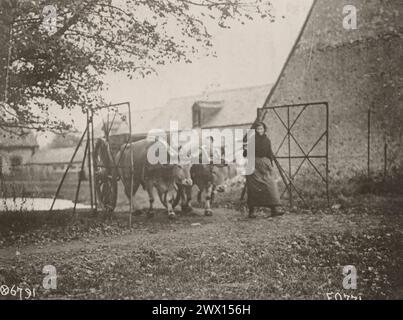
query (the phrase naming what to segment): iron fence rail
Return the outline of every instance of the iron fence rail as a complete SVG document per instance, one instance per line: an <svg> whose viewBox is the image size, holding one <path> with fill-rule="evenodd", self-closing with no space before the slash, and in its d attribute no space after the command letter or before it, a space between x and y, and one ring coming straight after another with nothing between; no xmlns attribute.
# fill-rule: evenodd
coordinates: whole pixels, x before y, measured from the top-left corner
<svg viewBox="0 0 403 320"><path fill-rule="evenodd" d="M329 187L329 103L324 101L322 102L315 102L283 105L277 106L268 106L257 109L257 119L264 122L271 111L279 121L286 132L278 146L274 155L276 159L281 159L288 160L288 168L287 172L276 160L276 164L282 176L286 178L284 182L286 187L281 196L288 190L289 196L290 206L293 206L293 189L304 203L306 203L301 191L293 183L304 163L308 162L310 166L314 169L324 183L326 188L326 194L328 205L330 204ZM308 149L303 147L296 137L293 131L301 116L307 109L316 107L325 109L325 116L322 120L325 125L325 131L317 137ZM325 163L325 174L321 173L317 165L311 159L324 159ZM325 144L325 150L323 154L311 154L324 138ZM292 153L291 142L292 140L303 155L296 155ZM303 159L297 168L293 173L292 166L292 159ZM287 156L278 156L278 153L287 141ZM290 110L295 110L301 108L294 120L291 123ZM286 109L286 119L279 114L279 110Z"/></svg>

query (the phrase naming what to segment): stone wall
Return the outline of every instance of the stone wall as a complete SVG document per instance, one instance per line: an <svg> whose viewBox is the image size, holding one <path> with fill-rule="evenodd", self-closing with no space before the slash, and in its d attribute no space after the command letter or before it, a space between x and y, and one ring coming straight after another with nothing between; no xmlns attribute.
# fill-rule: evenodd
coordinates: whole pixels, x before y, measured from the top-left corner
<svg viewBox="0 0 403 320"><path fill-rule="evenodd" d="M388 20L394 28L383 27L378 29L374 28L372 21L377 21L386 15L377 15L382 8L373 6L377 1L368 1L370 7L362 7L362 1L357 1L371 23L361 20L361 37L354 36L350 41L346 35L336 41L337 32L328 33L334 31L328 24L334 20L321 18L322 25L316 20L310 22L295 53L291 58L268 106L319 101L327 101L329 105L329 174L334 179L342 179L353 176L358 172L366 172L367 164L367 155L368 109L371 110L370 158L372 171L383 171L384 163L384 144L388 145L387 169L397 168L403 164L403 40L401 23L391 19ZM311 111L298 119L298 124L293 130L294 135L308 148L323 131L325 126L323 110ZM286 132L272 114L267 120L275 149L280 143L282 137ZM386 1L388 14L396 18L402 6L398 1ZM323 29L318 36L321 41L315 41L308 45L310 37L314 32L313 25ZM319 0L319 12L323 13L328 0ZM336 7L334 3L330 6L338 13L342 12L342 6ZM322 154L324 147L323 141L315 150ZM299 148L295 145L291 146L292 154L298 154ZM291 112L290 118L294 119L298 113L298 109ZM335 29L340 31L341 19ZM293 167L297 167L300 161L294 161ZM314 10L313 17L317 17L318 10ZM286 156L287 148L280 150ZM328 35L328 39L323 37L324 33ZM373 11L371 16L369 11L372 7ZM318 164L324 169L319 160Z"/></svg>

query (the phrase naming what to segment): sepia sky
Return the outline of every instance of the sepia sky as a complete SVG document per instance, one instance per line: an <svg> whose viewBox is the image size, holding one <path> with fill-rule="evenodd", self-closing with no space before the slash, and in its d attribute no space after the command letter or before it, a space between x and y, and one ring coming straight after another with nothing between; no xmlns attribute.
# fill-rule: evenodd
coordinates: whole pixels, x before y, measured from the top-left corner
<svg viewBox="0 0 403 320"><path fill-rule="evenodd" d="M199 94L206 90L216 90L250 86L273 83L277 77L305 19L313 0L272 0L275 22L271 22L267 19L259 19L252 21L247 21L245 25L238 23L233 23L230 29L223 29L216 26L209 29L217 57L202 58L194 59L192 64L179 63L163 66L157 70L158 74L141 79L129 80L124 74L111 74L105 77L110 89L102 94L108 102L114 103L130 101L133 114L137 110L162 107L171 98ZM77 128L81 131L85 125L85 119L79 110L72 112ZM43 145L50 139L45 135L38 140ZM67 117L59 112L60 116Z"/></svg>
<svg viewBox="0 0 403 320"><path fill-rule="evenodd" d="M195 61L191 64L182 63L169 65L158 69L158 75L154 75L145 79L129 80L123 75L108 76L107 81L110 86L110 91L104 95L110 102L130 101L136 109L142 109L162 107L169 98L197 94L208 88L224 89L265 84L275 81L277 75L302 25L311 4L313 0L272 0L276 22L270 23L268 19L260 19L247 22L245 26L235 22L230 29L222 29L218 27L209 30L213 37L214 48L217 54L217 58L202 58Z"/></svg>

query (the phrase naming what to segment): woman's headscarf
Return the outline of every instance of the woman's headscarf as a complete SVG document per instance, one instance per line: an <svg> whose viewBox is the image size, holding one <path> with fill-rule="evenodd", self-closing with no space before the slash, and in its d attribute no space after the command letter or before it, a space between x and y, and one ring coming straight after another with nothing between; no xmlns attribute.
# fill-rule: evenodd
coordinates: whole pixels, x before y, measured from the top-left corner
<svg viewBox="0 0 403 320"><path fill-rule="evenodd" d="M251 128L251 129L255 130L258 126L262 126L264 129L264 133L265 135L267 131L267 127L265 123L261 121L256 121L258 122L254 122Z"/></svg>
<svg viewBox="0 0 403 320"><path fill-rule="evenodd" d="M263 126L264 130L264 132L262 136L260 136L256 134L257 139L265 137L267 138L267 127L265 123L261 121L256 121L252 124L251 129L252 130L257 130L255 129L259 126ZM248 134L245 134L243 138L244 145L246 143Z"/></svg>

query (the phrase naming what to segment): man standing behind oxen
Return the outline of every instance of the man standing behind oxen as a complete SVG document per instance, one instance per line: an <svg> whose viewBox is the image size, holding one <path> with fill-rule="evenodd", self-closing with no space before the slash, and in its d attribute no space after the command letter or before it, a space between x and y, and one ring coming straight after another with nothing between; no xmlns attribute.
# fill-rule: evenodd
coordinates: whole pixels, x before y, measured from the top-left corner
<svg viewBox="0 0 403 320"><path fill-rule="evenodd" d="M256 218L255 211L255 207L267 207L271 208L272 216L276 216L284 214L277 210L277 207L281 205L273 168L274 155L272 151L270 139L268 138L266 125L262 122L256 122L252 127L255 131L255 169L253 173L246 176L247 199L247 203L249 210L249 218ZM247 156L247 150L244 150L244 156Z"/></svg>

